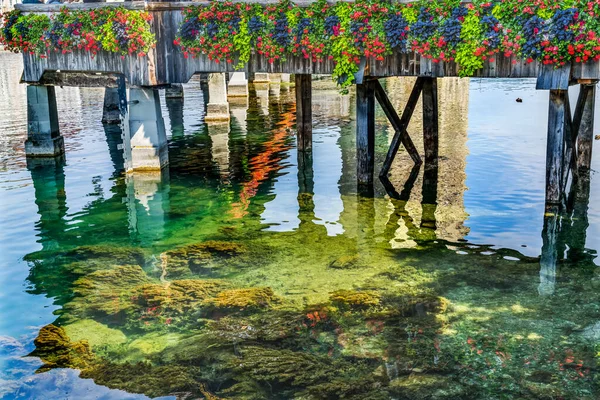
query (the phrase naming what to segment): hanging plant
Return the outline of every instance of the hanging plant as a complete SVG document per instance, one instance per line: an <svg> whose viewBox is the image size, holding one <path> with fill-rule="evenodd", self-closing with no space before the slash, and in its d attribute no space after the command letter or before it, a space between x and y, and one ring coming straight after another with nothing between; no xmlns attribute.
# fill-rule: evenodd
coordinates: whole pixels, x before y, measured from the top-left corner
<svg viewBox="0 0 600 400"><path fill-rule="evenodd" d="M148 13L128 10L118 6L118 8L99 8L95 10L85 11L71 10L63 7L59 12L49 16L45 14L24 14L17 10L2 15L3 26L0 36L0 42L10 51L34 54L45 57L51 52L67 53L76 50L85 50L94 56L101 50L122 55L132 55L145 56L149 50L155 46L155 36L151 31L149 22L152 18Z"/></svg>

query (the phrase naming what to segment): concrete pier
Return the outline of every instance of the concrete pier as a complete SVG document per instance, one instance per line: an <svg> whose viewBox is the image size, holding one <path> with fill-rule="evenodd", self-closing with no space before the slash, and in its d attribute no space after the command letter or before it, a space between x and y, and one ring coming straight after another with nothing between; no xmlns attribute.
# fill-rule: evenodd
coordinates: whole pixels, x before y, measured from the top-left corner
<svg viewBox="0 0 600 400"><path fill-rule="evenodd" d="M235 72L230 74L230 79L229 79L227 95L229 97L247 97L249 93L248 90L248 81L244 72Z"/></svg>
<svg viewBox="0 0 600 400"><path fill-rule="evenodd" d="M119 101L119 97L117 88L106 88L105 91L104 97L103 112L102 123L107 124L118 124L122 121L120 120Z"/></svg>
<svg viewBox="0 0 600 400"><path fill-rule="evenodd" d="M205 118L205 122L216 122L229 121L230 117L229 112L229 105L227 101L227 94L225 73L214 73L209 75L208 84L209 100L207 106L207 112Z"/></svg>
<svg viewBox="0 0 600 400"><path fill-rule="evenodd" d="M126 171L142 171L159 170L168 164L168 156L167 141L164 122L162 115L158 90L145 88L135 89L131 88L129 92L129 108L128 123L123 125Z"/></svg>
<svg viewBox="0 0 600 400"><path fill-rule="evenodd" d="M57 106L54 86L35 86L29 85L27 90L28 137L25 143L25 147L26 155L30 157L50 157L59 155L64 153L64 142L59 130Z"/></svg>

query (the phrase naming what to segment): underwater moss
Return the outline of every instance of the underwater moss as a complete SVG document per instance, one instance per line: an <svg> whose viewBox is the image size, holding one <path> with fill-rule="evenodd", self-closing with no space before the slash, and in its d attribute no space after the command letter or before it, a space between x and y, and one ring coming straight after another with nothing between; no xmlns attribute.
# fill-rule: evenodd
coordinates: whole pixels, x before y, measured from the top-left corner
<svg viewBox="0 0 600 400"><path fill-rule="evenodd" d="M205 272L220 267L218 260L227 260L240 255L247 253L247 248L243 245L234 242L220 241L205 241L207 242L195 243L165 252L160 256L166 260L165 267L168 276L173 277L180 277L191 271L195 273ZM217 260L217 263L212 262Z"/></svg>
<svg viewBox="0 0 600 400"><path fill-rule="evenodd" d="M66 307L75 315L80 316L87 316L91 314L98 313L105 315L111 315L131 309L134 305L131 300L132 290L135 286L140 286L149 282L148 278L140 266L126 265L107 270L95 271L75 281L73 291L76 296Z"/></svg>
<svg viewBox="0 0 600 400"><path fill-rule="evenodd" d="M398 377L390 382L390 392L397 398L403 400L424 400L426 399L437 400L472 398L468 395L467 389L450 376L446 376L437 374L411 373L410 375Z"/></svg>
<svg viewBox="0 0 600 400"><path fill-rule="evenodd" d="M220 280L199 280L188 279L173 281L167 285L163 284L146 284L135 288L135 292L137 304L146 307L161 307L165 311L173 311L179 313L183 313L189 310L197 308L204 300L216 296L218 293L231 286L228 282Z"/></svg>
<svg viewBox="0 0 600 400"><path fill-rule="evenodd" d="M95 351L102 347L109 347L118 345L127 342L127 337L119 330L110 328L107 326L91 319L81 319L62 327L69 338L73 341L85 340L90 344L91 349Z"/></svg>
<svg viewBox="0 0 600 400"><path fill-rule="evenodd" d="M339 290L330 294L330 299L333 303L343 307L356 308L366 308L379 305L380 301L379 296L372 292L366 292L351 290Z"/></svg>
<svg viewBox="0 0 600 400"><path fill-rule="evenodd" d="M360 259L359 255L345 255L338 258L333 261L329 264L329 268L338 269L343 269L341 270L360 268L360 262L359 264Z"/></svg>
<svg viewBox="0 0 600 400"><path fill-rule="evenodd" d="M83 369L87 367L93 359L93 356L87 341L83 340L72 342L62 327L58 327L52 324L43 327L34 341L36 348L29 356L35 356L40 358L44 364L38 370L38 372L43 372L53 368L68 368Z"/></svg>
<svg viewBox="0 0 600 400"><path fill-rule="evenodd" d="M154 366L148 363L141 362L136 364L117 364L108 362L106 363L98 363L83 371L80 377L94 379L95 383L101 385L134 393L142 393L152 397L164 396L177 394L178 398L197 398L200 383L194 377L199 375L198 370L191 366Z"/></svg>
<svg viewBox="0 0 600 400"><path fill-rule="evenodd" d="M226 290L218 293L216 297L205 301L204 304L223 311L228 310L250 310L261 309L270 307L273 303L279 301L272 289L267 287L268 288L257 288L235 289Z"/></svg>

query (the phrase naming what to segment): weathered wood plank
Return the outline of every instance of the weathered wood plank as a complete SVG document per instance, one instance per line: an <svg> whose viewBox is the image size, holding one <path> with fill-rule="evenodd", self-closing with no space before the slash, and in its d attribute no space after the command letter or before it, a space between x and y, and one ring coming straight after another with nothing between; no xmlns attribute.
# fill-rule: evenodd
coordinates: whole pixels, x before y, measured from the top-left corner
<svg viewBox="0 0 600 400"><path fill-rule="evenodd" d="M568 96L568 91L564 90L551 90L549 98L548 132L547 141L546 168L546 204L553 205L559 204L563 193L561 191L561 182L563 174L564 136L565 130L566 96Z"/></svg>
<svg viewBox="0 0 600 400"><path fill-rule="evenodd" d="M577 124L576 159L576 166L578 170L589 170L591 166L594 125L594 121L596 85L581 85L581 89L576 114L578 119Z"/></svg>

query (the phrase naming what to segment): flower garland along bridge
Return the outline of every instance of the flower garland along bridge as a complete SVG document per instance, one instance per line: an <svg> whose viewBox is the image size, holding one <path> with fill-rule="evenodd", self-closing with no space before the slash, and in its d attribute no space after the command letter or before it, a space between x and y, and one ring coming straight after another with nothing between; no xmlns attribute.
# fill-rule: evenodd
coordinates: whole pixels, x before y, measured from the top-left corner
<svg viewBox="0 0 600 400"><path fill-rule="evenodd" d="M23 52L24 64L23 82L28 84L28 139L25 146L29 156L55 156L65 152L59 129L53 86L90 86L116 88L115 107L119 109L124 137L126 166L128 170L160 169L168 163L164 125L159 105L158 89L188 82L195 73L211 73L218 77L209 81L209 108L223 101L224 83L223 73L236 71L295 74L299 157L310 157L312 139L311 74L332 74L342 87L356 84L357 177L360 184L372 185L374 172L374 110L376 98L396 131L380 175L385 178L401 143L417 165L423 162L406 130L418 100L422 97L425 170L437 170L438 138L437 79L449 76L469 76L487 78L537 78L537 89L549 91L546 202L555 206L563 201L570 172L590 169L594 114L595 86L600 77L600 0L559 2L547 0L526 1L515 0L463 3L457 0L405 2L361 1L352 3L319 1L265 2L141 2L56 5L16 5L16 11L5 15L1 41L9 49ZM393 76L418 76L415 86L400 117L377 79ZM582 85L575 112L572 118L567 87L577 84Z"/></svg>

